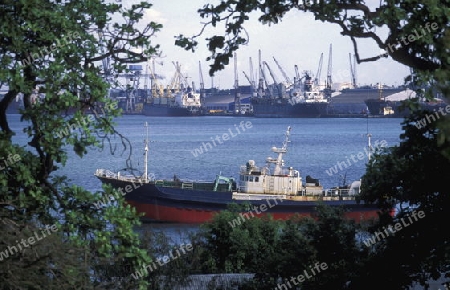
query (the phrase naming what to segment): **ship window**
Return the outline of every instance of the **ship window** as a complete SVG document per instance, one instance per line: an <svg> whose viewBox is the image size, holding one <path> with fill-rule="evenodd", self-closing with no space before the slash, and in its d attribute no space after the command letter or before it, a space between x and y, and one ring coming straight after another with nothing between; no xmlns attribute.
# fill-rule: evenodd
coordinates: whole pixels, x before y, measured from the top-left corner
<svg viewBox="0 0 450 290"><path fill-rule="evenodd" d="M249 181L252 182L253 182L253 176L250 176Z"/></svg>
<svg viewBox="0 0 450 290"><path fill-rule="evenodd" d="M241 175L240 178L241 181L244 181L244 176Z"/></svg>
<svg viewBox="0 0 450 290"><path fill-rule="evenodd" d="M255 182L259 182L259 177L256 176L255 178Z"/></svg>

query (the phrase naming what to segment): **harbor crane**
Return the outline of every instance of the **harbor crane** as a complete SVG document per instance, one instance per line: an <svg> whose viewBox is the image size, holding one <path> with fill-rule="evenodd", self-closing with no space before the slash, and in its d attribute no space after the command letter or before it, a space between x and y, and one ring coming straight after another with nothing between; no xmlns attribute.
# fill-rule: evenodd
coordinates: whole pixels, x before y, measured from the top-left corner
<svg viewBox="0 0 450 290"><path fill-rule="evenodd" d="M249 64L250 74L251 78L250 79L251 83L252 97L256 97L257 95L257 91L255 78L257 78L254 76L258 74L254 71L254 69L252 59L253 58L249 57Z"/></svg>
<svg viewBox="0 0 450 290"><path fill-rule="evenodd" d="M295 74L294 87L297 88L301 87L302 81L301 81L302 79L300 75L300 73L297 65L294 65Z"/></svg>
<svg viewBox="0 0 450 290"><path fill-rule="evenodd" d="M264 94L264 84L265 84L267 92L268 92L270 98L273 98L273 94L271 89L267 81L263 67L261 66L260 72L261 76L259 82L258 92L262 97Z"/></svg>
<svg viewBox="0 0 450 290"><path fill-rule="evenodd" d="M250 76L251 76L250 80L253 87L254 89L255 87L255 77L253 65L252 59L253 58L249 57L249 64Z"/></svg>
<svg viewBox="0 0 450 290"><path fill-rule="evenodd" d="M181 65L177 62L172 61L173 65L175 66L176 72L172 78L171 81L171 85L170 83L169 89L175 91L173 92L178 92L185 89L190 86L187 80L188 77L184 76L182 72L181 71Z"/></svg>
<svg viewBox="0 0 450 290"><path fill-rule="evenodd" d="M240 97L239 84L238 80L237 63L237 55L235 52L233 56L234 58L234 73L235 81L234 85L235 93L235 112L236 114L240 114L241 110Z"/></svg>
<svg viewBox="0 0 450 290"><path fill-rule="evenodd" d="M200 90L200 99L201 105L204 105L205 95L205 91L203 75L201 66L201 62L199 60L199 72Z"/></svg>
<svg viewBox="0 0 450 290"><path fill-rule="evenodd" d="M146 64L145 74L143 72L142 65L130 64L126 73L117 73L111 63L111 57L102 58L102 76L105 81L109 83L111 88L108 91L108 98L111 98L111 92L113 88L120 88L124 90L125 94L125 112L132 112L136 111L136 102L143 98L143 101L147 101L148 95L148 79L149 77L152 83L158 78L163 79L163 77L154 74L154 72L148 73L148 64ZM100 43L105 44L105 36L102 30L98 30L98 36ZM141 78L144 78L144 95L142 95L140 90ZM105 53L105 45L100 47L101 52ZM125 77L125 84L119 81L119 77L122 81ZM116 97L119 102L123 97L118 96ZM154 57L151 58L154 64Z"/></svg>
<svg viewBox="0 0 450 290"><path fill-rule="evenodd" d="M323 58L323 53L321 53L321 54L318 67L315 77L314 84L317 86L321 85L320 84L320 77L322 68Z"/></svg>
<svg viewBox="0 0 450 290"><path fill-rule="evenodd" d="M264 71L264 68L262 64L261 57L261 50L258 50L258 58L259 72L258 85L257 94L259 97L263 97L265 95L264 90L264 82L265 84L267 89L269 88L267 82ZM272 99L272 95L269 89L269 94Z"/></svg>
<svg viewBox="0 0 450 290"><path fill-rule="evenodd" d="M252 96L255 97L256 97L256 86L255 79L253 71L253 67L252 58L250 57L249 59L250 75L249 77L245 71L243 71L243 73L245 77L248 81L250 85L251 89Z"/></svg>
<svg viewBox="0 0 450 290"><path fill-rule="evenodd" d="M275 58L276 57L273 57L274 61L278 67L279 69L286 81L286 87L288 87L292 85L292 83L290 79L279 63Z"/></svg>
<svg viewBox="0 0 450 290"><path fill-rule="evenodd" d="M299 70L297 65L294 65L295 73L297 80L299 80L300 79L300 75Z"/></svg>
<svg viewBox="0 0 450 290"><path fill-rule="evenodd" d="M160 83L159 85L158 79L163 79L161 76L156 74L155 62L155 58L153 56L151 60L150 74L150 78L151 82L150 86L151 90L151 95L154 97L163 97L164 93L164 89L162 85ZM148 68L149 68L148 64L147 67ZM161 64L162 66L162 63L158 63Z"/></svg>
<svg viewBox="0 0 450 290"><path fill-rule="evenodd" d="M281 91L279 87L279 83L276 78L273 72L267 63L268 62L263 61L263 66L264 64L267 68L274 82L273 87L274 85L278 93L278 97L281 98L282 96L282 95Z"/></svg>
<svg viewBox="0 0 450 290"><path fill-rule="evenodd" d="M332 88L332 44L330 44L329 53L328 64L327 75L326 86L324 92L326 98L331 98Z"/></svg>
<svg viewBox="0 0 450 290"><path fill-rule="evenodd" d="M328 63L327 74L326 86L326 90L330 90L331 92L332 82L332 44L330 44L329 53Z"/></svg>
<svg viewBox="0 0 450 290"><path fill-rule="evenodd" d="M244 70L243 73L245 77L248 81L250 85L252 88L253 90L254 86L253 81L251 79L246 73Z"/></svg>

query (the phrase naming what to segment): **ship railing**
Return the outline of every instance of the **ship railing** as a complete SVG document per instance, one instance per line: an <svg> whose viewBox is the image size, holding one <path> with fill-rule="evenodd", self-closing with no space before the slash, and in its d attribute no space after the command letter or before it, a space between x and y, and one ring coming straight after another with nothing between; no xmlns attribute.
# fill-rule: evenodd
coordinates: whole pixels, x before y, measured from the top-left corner
<svg viewBox="0 0 450 290"><path fill-rule="evenodd" d="M240 173L243 174L247 174L249 171L250 168L252 172L262 172L264 168L261 168L256 166L248 168L246 165L242 165L240 168Z"/></svg>
<svg viewBox="0 0 450 290"><path fill-rule="evenodd" d="M333 188L335 189L329 189L325 190L325 196L350 196L353 194L350 194L350 189L346 188L344 189L339 189Z"/></svg>
<svg viewBox="0 0 450 290"><path fill-rule="evenodd" d="M162 180L156 180L154 181L156 186L167 187L177 187L181 184L183 187L184 182L177 180L179 181L169 180L164 180L160 179Z"/></svg>
<svg viewBox="0 0 450 290"><path fill-rule="evenodd" d="M142 183L143 178L139 176L129 175L130 174L124 175L120 174L120 172L116 173L106 169L97 169L95 175L95 176L104 177L111 179L123 180L125 181L138 182Z"/></svg>
<svg viewBox="0 0 450 290"><path fill-rule="evenodd" d="M183 182L182 185L182 189L184 189L193 190L194 186L193 182Z"/></svg>
<svg viewBox="0 0 450 290"><path fill-rule="evenodd" d="M126 181L137 182L142 182L143 178L138 176L130 175L124 175L118 174L117 179Z"/></svg>
<svg viewBox="0 0 450 290"><path fill-rule="evenodd" d="M117 179L118 175L111 171L106 169L97 169L95 175L98 176L110 178L115 179Z"/></svg>
<svg viewBox="0 0 450 290"><path fill-rule="evenodd" d="M233 192L233 199L238 200L259 200L278 199L287 199L287 196L284 194L277 195L275 194L270 195L268 194L249 194L245 193Z"/></svg>
<svg viewBox="0 0 450 290"><path fill-rule="evenodd" d="M167 187L167 183L166 185L165 180L155 180L155 185L158 186Z"/></svg>
<svg viewBox="0 0 450 290"><path fill-rule="evenodd" d="M253 166L255 167L251 167L251 172L257 172L258 174L265 175L270 175L270 169L266 167L261 167ZM246 165L242 165L240 168L240 174L249 174L249 170L248 170Z"/></svg>

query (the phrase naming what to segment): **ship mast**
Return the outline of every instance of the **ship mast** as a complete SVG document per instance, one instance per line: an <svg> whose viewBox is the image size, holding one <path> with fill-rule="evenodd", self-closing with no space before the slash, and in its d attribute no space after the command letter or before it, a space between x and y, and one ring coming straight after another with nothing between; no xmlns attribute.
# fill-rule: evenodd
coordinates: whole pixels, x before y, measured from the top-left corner
<svg viewBox="0 0 450 290"><path fill-rule="evenodd" d="M370 163L372 149L371 142L372 133L371 135L369 132L369 119L367 115L367 133L366 135L368 139L368 160Z"/></svg>
<svg viewBox="0 0 450 290"><path fill-rule="evenodd" d="M148 124L146 121L144 126L146 129L146 138L144 142L145 146L144 149L145 153L144 166L144 182L147 183L148 179Z"/></svg>
<svg viewBox="0 0 450 290"><path fill-rule="evenodd" d="M284 140L282 148L272 147L272 151L275 153L278 153L278 156L276 160L268 160L268 162L275 163L274 175L281 175L282 173L283 159L283 154L287 152L287 146L290 141L289 139L291 127L289 125L285 134L285 140Z"/></svg>

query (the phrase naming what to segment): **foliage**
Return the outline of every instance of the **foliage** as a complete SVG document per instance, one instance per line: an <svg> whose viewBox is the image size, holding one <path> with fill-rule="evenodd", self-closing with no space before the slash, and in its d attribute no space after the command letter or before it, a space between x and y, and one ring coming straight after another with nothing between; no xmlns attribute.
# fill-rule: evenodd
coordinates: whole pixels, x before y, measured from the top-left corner
<svg viewBox="0 0 450 290"><path fill-rule="evenodd" d="M38 0L23 1L5 0L0 7L1 33L2 44L0 48L0 85L8 90L0 102L0 149L2 158L17 154L20 160L0 171L0 213L3 228L14 225L10 230L1 231L2 240L1 249L6 248L18 233L22 233L54 224L58 225L58 233L32 247L32 253L25 251L0 263L0 284L10 289L80 289L105 288L109 287L129 289L147 285L144 281L135 281L129 277L133 269L150 261L146 251L140 248L138 238L131 227L139 223L137 213L119 198L110 206L98 209L92 204L104 196L109 196L114 191L106 186L103 193L91 193L76 185L71 184L64 176L58 176L57 169L66 164L69 149L83 158L92 146L102 147L106 145L111 135L117 134L113 126L113 118L120 115L117 105L105 97L115 73L124 71L126 63L142 62L158 51L158 46L150 44L150 37L163 26L152 22L137 28L145 10L152 5L144 2L133 5L128 9L117 3L109 4L99 0L80 1ZM15 144L13 137L17 133L10 128L6 111L16 96L22 96L24 108L21 113L21 119L26 126L23 132L27 138L28 144ZM49 245L54 245L45 256L38 253ZM128 146L127 140L122 138L124 146ZM29 279L23 279L25 271Z"/></svg>
<svg viewBox="0 0 450 290"><path fill-rule="evenodd" d="M278 228L277 222L270 219L263 218L261 219L257 218L245 221L233 228L230 224L234 219L240 219L238 212L241 207L236 205L232 205L229 210L221 212L214 217L212 222L202 225L202 234L195 239L199 245L197 247L203 249L201 261L204 263L200 265L202 273L243 273L247 271L253 272L266 263L265 257L272 255L275 250L273 246L276 241Z"/></svg>
<svg viewBox="0 0 450 290"><path fill-rule="evenodd" d="M423 211L425 216L422 220L416 221L393 236L386 240L387 244L379 248L374 258L371 272L367 272L361 279L375 282L380 275L398 283L398 290L409 281L414 280L422 284L431 278L436 279L443 273L450 273L450 250L449 246L450 235L446 227L442 222L446 219L446 215L450 206L450 199L449 190L445 183L450 167L450 161L442 155L443 149L450 147L448 142L439 144L437 140L440 131L437 122L429 122L424 126L421 120L433 120L430 116L437 116L437 112L424 111L409 115L402 124L404 132L401 136L400 144L376 156L373 162L368 165L362 184L362 198L370 202L376 202L385 212L396 205L400 205L399 214L394 218L386 215L379 227L395 224L413 212Z"/></svg>
<svg viewBox="0 0 450 290"><path fill-rule="evenodd" d="M354 1L341 0L337 1L315 0L291 1L270 1L225 0L216 5L207 3L198 11L201 17L208 20L204 25L216 27L223 23L224 29L224 34L205 39L211 52L209 59L213 60L210 73L223 69L238 48L249 41L250 36L245 29L246 22L250 19L250 15L256 15L262 24L271 25L282 21L286 14L294 10L298 10L313 14L317 20L337 24L342 30L341 35L350 37L354 46L355 53L358 63L368 61L375 61L381 58L390 56L394 60L419 71L428 72L432 71L441 84L448 81L448 70L450 62L448 58L449 40L450 35L448 31L449 25L450 9L448 0L438 4L433 0L419 2L415 0L389 1L382 1L375 5L360 0ZM364 59L360 58L357 39L370 39L383 53ZM188 50L194 50L198 43L197 39L203 31L191 37L179 35L176 43ZM409 35L414 35L414 41L408 40ZM416 33L425 34L423 37L416 37ZM388 33L386 37L382 29L387 29ZM436 25L425 27L426 23ZM425 33L420 30L425 28Z"/></svg>
<svg viewBox="0 0 450 290"><path fill-rule="evenodd" d="M351 39L358 63L375 61L388 57L411 68L411 75L405 79L405 83L428 101L439 94L450 100L450 31L450 4L448 0L437 2L433 0L420 1L412 0L369 2L361 1L333 0L271 1L223 0L218 5L206 4L197 12L207 20L202 31L191 37L179 35L175 44L193 51L199 43L198 39L206 27L223 25L223 34L205 39L211 54L208 59L212 61L210 68L211 75L225 67L236 50L249 41L250 37L244 26L254 14L263 25L271 25L282 21L286 14L296 10L312 13L316 20L336 24L341 28L341 34ZM449 235L442 223L449 208L448 194L444 182L449 168L450 152L450 123L446 112L421 112L416 99L405 103L412 113L403 124L404 132L401 136L402 144L374 157L363 179L364 200L377 203L384 211L378 225L372 229L372 233L389 224L397 222L406 214L415 209L424 211L427 218L378 243L363 260L364 264L358 269L349 269L355 279L348 279L350 289L363 289L369 285L380 288L386 285L393 289L406 289L415 281L424 285L429 278L436 278L443 273L448 273ZM360 39L371 40L380 49L380 53L364 59L360 57L358 43ZM395 220L387 214L396 203L404 207ZM424 118L434 115L439 120L427 121L424 127L416 126ZM331 234L330 229L324 228L326 234Z"/></svg>
<svg viewBox="0 0 450 290"><path fill-rule="evenodd" d="M150 289L173 289L181 285L185 285L188 281L188 276L190 273L192 263L195 259L196 254L194 249L191 251L182 252L179 247L179 242L175 241L169 237L164 232L156 231L145 231L141 234L142 246L147 249L152 260L155 261L171 254L173 258L166 264L162 266L155 264L157 268L150 272L146 279L150 285ZM189 237L181 237L188 242ZM187 242L182 242L183 245L187 245Z"/></svg>
<svg viewBox="0 0 450 290"><path fill-rule="evenodd" d="M365 229L362 225L358 225L344 217L344 210L337 208L330 208L322 205L318 207L318 212L315 220L305 217L295 217L286 221L276 221L269 218L252 218L232 228L231 223L240 216L236 208L222 212L214 217L212 221L204 225L196 240L196 247L206 249L200 254L204 263L201 267L202 273L254 273L254 279L246 283L239 289L272 289L278 285L285 283L307 271L318 262L328 264L326 270L299 284L308 289L344 289L347 282L354 278L359 268L365 261L369 253L357 240L357 232Z"/></svg>

